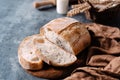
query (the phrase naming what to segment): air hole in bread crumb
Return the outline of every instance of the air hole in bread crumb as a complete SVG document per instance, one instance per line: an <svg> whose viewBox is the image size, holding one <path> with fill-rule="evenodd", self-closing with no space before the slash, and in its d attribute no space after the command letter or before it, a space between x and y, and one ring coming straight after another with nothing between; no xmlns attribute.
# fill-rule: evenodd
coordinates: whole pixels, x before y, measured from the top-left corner
<svg viewBox="0 0 120 80"><path fill-rule="evenodd" d="M48 29L47 27L48 31L52 31L49 27Z"/></svg>
<svg viewBox="0 0 120 80"><path fill-rule="evenodd" d="M32 52L29 53L32 54Z"/></svg>

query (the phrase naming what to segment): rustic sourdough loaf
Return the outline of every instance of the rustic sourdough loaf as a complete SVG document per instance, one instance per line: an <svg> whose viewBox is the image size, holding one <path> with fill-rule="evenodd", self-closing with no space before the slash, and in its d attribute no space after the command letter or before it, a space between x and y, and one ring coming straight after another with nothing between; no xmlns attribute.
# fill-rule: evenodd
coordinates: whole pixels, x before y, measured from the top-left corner
<svg viewBox="0 0 120 80"><path fill-rule="evenodd" d="M25 38L21 43L18 50L18 56L19 62L24 69L33 70L38 70L42 68L43 67L43 63L40 57L37 56L37 54L41 54L40 53L36 47L35 47L34 43L34 39L38 37L39 35L38 34L36 35L30 36Z"/></svg>
<svg viewBox="0 0 120 80"><path fill-rule="evenodd" d="M68 66L74 63L77 59L75 55L71 54L58 46L55 44L51 42L44 38L42 40L41 37L39 38L40 37L36 38L36 40L34 42L37 48L39 48L40 52L42 53L40 54L39 55L43 61L44 61L50 65L57 66Z"/></svg>
<svg viewBox="0 0 120 80"><path fill-rule="evenodd" d="M75 54L76 55L89 45L91 41L90 35L86 28L83 26L85 25L83 25L76 20L72 18L64 17L65 18L61 18L55 19L51 21L47 24L43 26L40 30L40 33L46 37L47 39L60 47L69 52L72 54Z"/></svg>

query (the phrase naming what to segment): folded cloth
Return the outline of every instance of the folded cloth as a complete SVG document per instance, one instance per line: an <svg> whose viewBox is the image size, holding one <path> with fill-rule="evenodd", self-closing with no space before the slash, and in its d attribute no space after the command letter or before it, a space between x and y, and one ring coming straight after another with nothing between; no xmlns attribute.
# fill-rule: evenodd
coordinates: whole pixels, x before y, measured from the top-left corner
<svg viewBox="0 0 120 80"><path fill-rule="evenodd" d="M119 74L112 72L102 69L91 67L80 67L82 68L78 68L72 73L73 74L65 79L66 80L119 80L120 78L120 74Z"/></svg>
<svg viewBox="0 0 120 80"><path fill-rule="evenodd" d="M87 54L88 54L86 62L86 65L82 67L80 67L74 70L70 77L65 78L65 80L119 80L120 78L120 30L119 28L106 26L93 23L94 24L87 24L86 26L90 32L92 38L92 42L88 52Z"/></svg>

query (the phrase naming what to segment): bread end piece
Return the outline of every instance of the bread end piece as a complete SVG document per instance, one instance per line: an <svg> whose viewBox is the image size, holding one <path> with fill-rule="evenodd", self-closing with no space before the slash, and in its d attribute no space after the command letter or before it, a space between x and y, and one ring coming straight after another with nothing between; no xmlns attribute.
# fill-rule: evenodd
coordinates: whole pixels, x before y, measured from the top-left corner
<svg viewBox="0 0 120 80"><path fill-rule="evenodd" d="M38 70L42 69L43 65L43 62L40 57L37 56L37 54L41 54L40 53L34 45L34 40L35 38L41 36L38 34L36 35L30 36L25 38L21 43L18 49L18 57L20 65L25 69L30 70Z"/></svg>

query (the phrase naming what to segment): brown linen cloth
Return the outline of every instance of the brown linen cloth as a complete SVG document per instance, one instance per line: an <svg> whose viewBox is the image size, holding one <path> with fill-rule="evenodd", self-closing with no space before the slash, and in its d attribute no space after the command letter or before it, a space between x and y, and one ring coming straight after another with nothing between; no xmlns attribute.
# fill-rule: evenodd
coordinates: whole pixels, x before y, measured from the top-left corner
<svg viewBox="0 0 120 80"><path fill-rule="evenodd" d="M120 29L113 27L106 26L97 24L92 23L94 24L89 24L89 25L87 24L86 26L91 34L92 40L91 46L90 46L86 62L86 65L84 67L80 67L74 70L70 77L65 78L65 80L119 80L120 78Z"/></svg>

